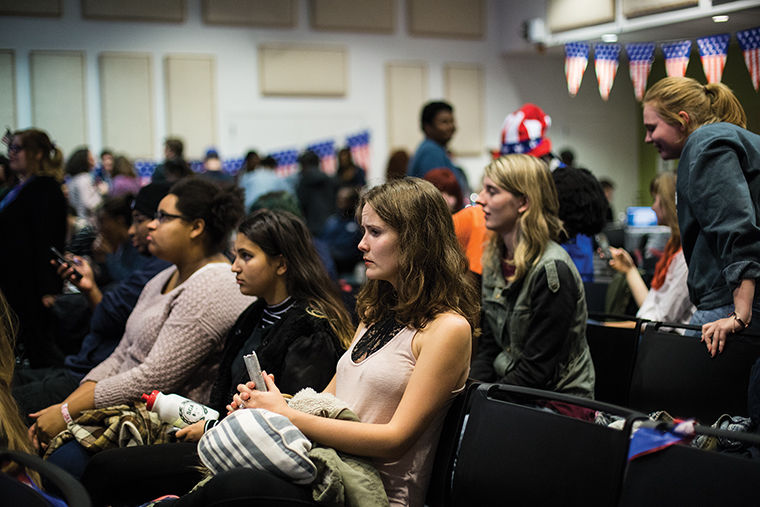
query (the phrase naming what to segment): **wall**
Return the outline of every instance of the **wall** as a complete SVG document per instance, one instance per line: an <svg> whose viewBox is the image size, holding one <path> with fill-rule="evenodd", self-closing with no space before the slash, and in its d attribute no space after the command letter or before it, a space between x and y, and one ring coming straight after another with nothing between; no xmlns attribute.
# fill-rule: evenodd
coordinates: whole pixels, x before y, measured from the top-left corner
<svg viewBox="0 0 760 507"><path fill-rule="evenodd" d="M101 136L97 57L101 51L151 52L155 95L154 156L161 157L161 143L166 134L163 59L166 54L185 53L213 54L216 58L218 147L223 157L238 156L250 147L264 152L292 146L301 148L307 142L335 136L340 143L343 135L368 127L372 134L372 181L381 181L388 155L385 95L385 63L393 61L415 60L427 62L430 99L443 96L443 65L453 62L480 64L484 70L485 100L483 156L458 159L476 187L488 158L487 149L498 148L500 127L505 116L528 100L539 104L554 119L549 134L556 149L570 146L576 151L578 162L601 176L610 176L620 184L615 203L619 208L635 200L638 165L636 107L626 69L620 69L609 103L599 99L592 65L587 71L578 97L570 98L566 92L562 56L537 54L530 49L520 54L503 55L503 39L514 38L522 20L535 14L523 15L523 2L488 0L486 40L466 40L413 37L406 32L406 2L401 0L396 5L397 28L393 34L368 34L316 31L309 27L307 0L299 0L296 29L264 29L212 26L202 24L200 0L187 0L186 22L178 24L81 20L79 0L63 0L64 14L62 19L0 17L0 49L15 50L18 128L30 125L28 54L30 50L55 49L84 50L86 55L87 142L95 150L101 149ZM258 90L257 44L277 42L343 45L348 48L349 92L344 98L290 98L262 97Z"/></svg>

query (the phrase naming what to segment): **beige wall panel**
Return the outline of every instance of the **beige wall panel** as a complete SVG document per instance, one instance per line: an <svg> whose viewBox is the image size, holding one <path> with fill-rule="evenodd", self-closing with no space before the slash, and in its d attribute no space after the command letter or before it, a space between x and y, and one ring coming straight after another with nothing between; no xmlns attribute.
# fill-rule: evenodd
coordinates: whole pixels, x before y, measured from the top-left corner
<svg viewBox="0 0 760 507"><path fill-rule="evenodd" d="M16 15L29 16L52 17L60 17L62 13L62 0L0 0L0 15Z"/></svg>
<svg viewBox="0 0 760 507"><path fill-rule="evenodd" d="M698 0L622 0L622 8L624 16L631 17L687 7L698 6Z"/></svg>
<svg viewBox="0 0 760 507"><path fill-rule="evenodd" d="M408 0L408 24L410 34L414 35L451 38L481 39L485 37L485 27L486 9L485 0L474 0L470 1L456 0Z"/></svg>
<svg viewBox="0 0 760 507"><path fill-rule="evenodd" d="M549 0L547 4L547 21L548 27L551 32L559 32L571 29L614 21L615 15L615 0Z"/></svg>
<svg viewBox="0 0 760 507"><path fill-rule="evenodd" d="M297 4L295 0L203 0L202 6L204 22L208 24L234 25L291 28L296 26L297 16Z"/></svg>
<svg viewBox="0 0 760 507"><path fill-rule="evenodd" d="M32 51L29 57L31 84L31 104L33 125L48 132L51 138L67 155L73 148L87 143L84 52L70 51Z"/></svg>
<svg viewBox="0 0 760 507"><path fill-rule="evenodd" d="M165 77L167 114L166 119L167 136L175 136L184 139L186 158L200 158L207 148L217 144L216 125L216 93L215 62L212 56L202 55L173 55L165 57Z"/></svg>
<svg viewBox="0 0 760 507"><path fill-rule="evenodd" d="M464 64L447 64L444 68L444 86L446 99L453 105L457 130L449 146L453 153L457 156L478 156L483 154L484 94L484 80L482 68L478 65Z"/></svg>
<svg viewBox="0 0 760 507"><path fill-rule="evenodd" d="M349 31L388 33L393 33L395 26L395 10L396 0L311 0L311 28L322 30Z"/></svg>
<svg viewBox="0 0 760 507"><path fill-rule="evenodd" d="M322 47L287 45L259 45L259 68L261 93L265 95L306 96L345 96L347 87L347 55L344 47Z"/></svg>
<svg viewBox="0 0 760 507"><path fill-rule="evenodd" d="M185 18L185 0L81 0L82 6L82 14L84 18L124 20L154 21L167 22L183 22Z"/></svg>
<svg viewBox="0 0 760 507"><path fill-rule="evenodd" d="M125 153L131 158L154 158L153 145L153 113L152 64L150 55L137 53L102 53L99 57L99 65L102 123L102 145L121 153Z"/></svg>
<svg viewBox="0 0 760 507"><path fill-rule="evenodd" d="M388 130L388 141L389 153L398 149L406 149L411 155L423 137L419 123L420 110L428 98L428 83L427 68L424 63L412 62L403 63L390 63L386 65L387 118Z"/></svg>
<svg viewBox="0 0 760 507"><path fill-rule="evenodd" d="M10 127L12 131L17 127L17 123L15 77L15 70L14 55L13 51L7 50L0 50L0 135L5 132L5 128Z"/></svg>

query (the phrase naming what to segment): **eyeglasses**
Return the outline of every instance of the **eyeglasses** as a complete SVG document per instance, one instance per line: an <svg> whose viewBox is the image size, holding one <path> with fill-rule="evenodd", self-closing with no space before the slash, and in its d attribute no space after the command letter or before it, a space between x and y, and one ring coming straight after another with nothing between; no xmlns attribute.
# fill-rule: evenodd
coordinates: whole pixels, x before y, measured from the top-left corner
<svg viewBox="0 0 760 507"><path fill-rule="evenodd" d="M8 145L8 150L7 150L9 154L16 154L23 150L23 146L19 144L15 143L12 143Z"/></svg>
<svg viewBox="0 0 760 507"><path fill-rule="evenodd" d="M176 219L180 219L190 221L190 219L182 215L173 214L167 213L162 210L158 210L154 215L154 219L161 223L165 223L170 220Z"/></svg>

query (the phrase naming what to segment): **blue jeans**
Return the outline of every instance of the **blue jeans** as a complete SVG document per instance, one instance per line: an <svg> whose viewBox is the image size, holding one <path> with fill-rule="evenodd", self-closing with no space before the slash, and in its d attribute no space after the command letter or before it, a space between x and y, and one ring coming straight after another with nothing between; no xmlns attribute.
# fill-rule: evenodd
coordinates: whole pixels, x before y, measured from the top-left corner
<svg viewBox="0 0 760 507"><path fill-rule="evenodd" d="M701 325L729 316L734 310L734 304L730 304L707 310L696 310L691 319L690 324L695 325ZM747 329L756 332L760 332L760 298L756 297L752 306L752 313L753 317Z"/></svg>

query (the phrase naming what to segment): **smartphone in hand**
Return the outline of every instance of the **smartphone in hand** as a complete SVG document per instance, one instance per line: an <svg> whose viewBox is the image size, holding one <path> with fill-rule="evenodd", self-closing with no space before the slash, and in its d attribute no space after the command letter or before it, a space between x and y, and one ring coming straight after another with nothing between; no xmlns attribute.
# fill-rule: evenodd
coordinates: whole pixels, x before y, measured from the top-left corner
<svg viewBox="0 0 760 507"><path fill-rule="evenodd" d="M248 371L251 381L253 381L255 385L255 389L264 392L268 391L266 384L262 376L262 371L255 352L243 356L244 362Z"/></svg>
<svg viewBox="0 0 760 507"><path fill-rule="evenodd" d="M61 253L58 249L51 245L50 250L51 254L58 264L64 266L73 268L73 273L68 277L73 281L78 281L82 279L82 274L74 268L68 260Z"/></svg>

